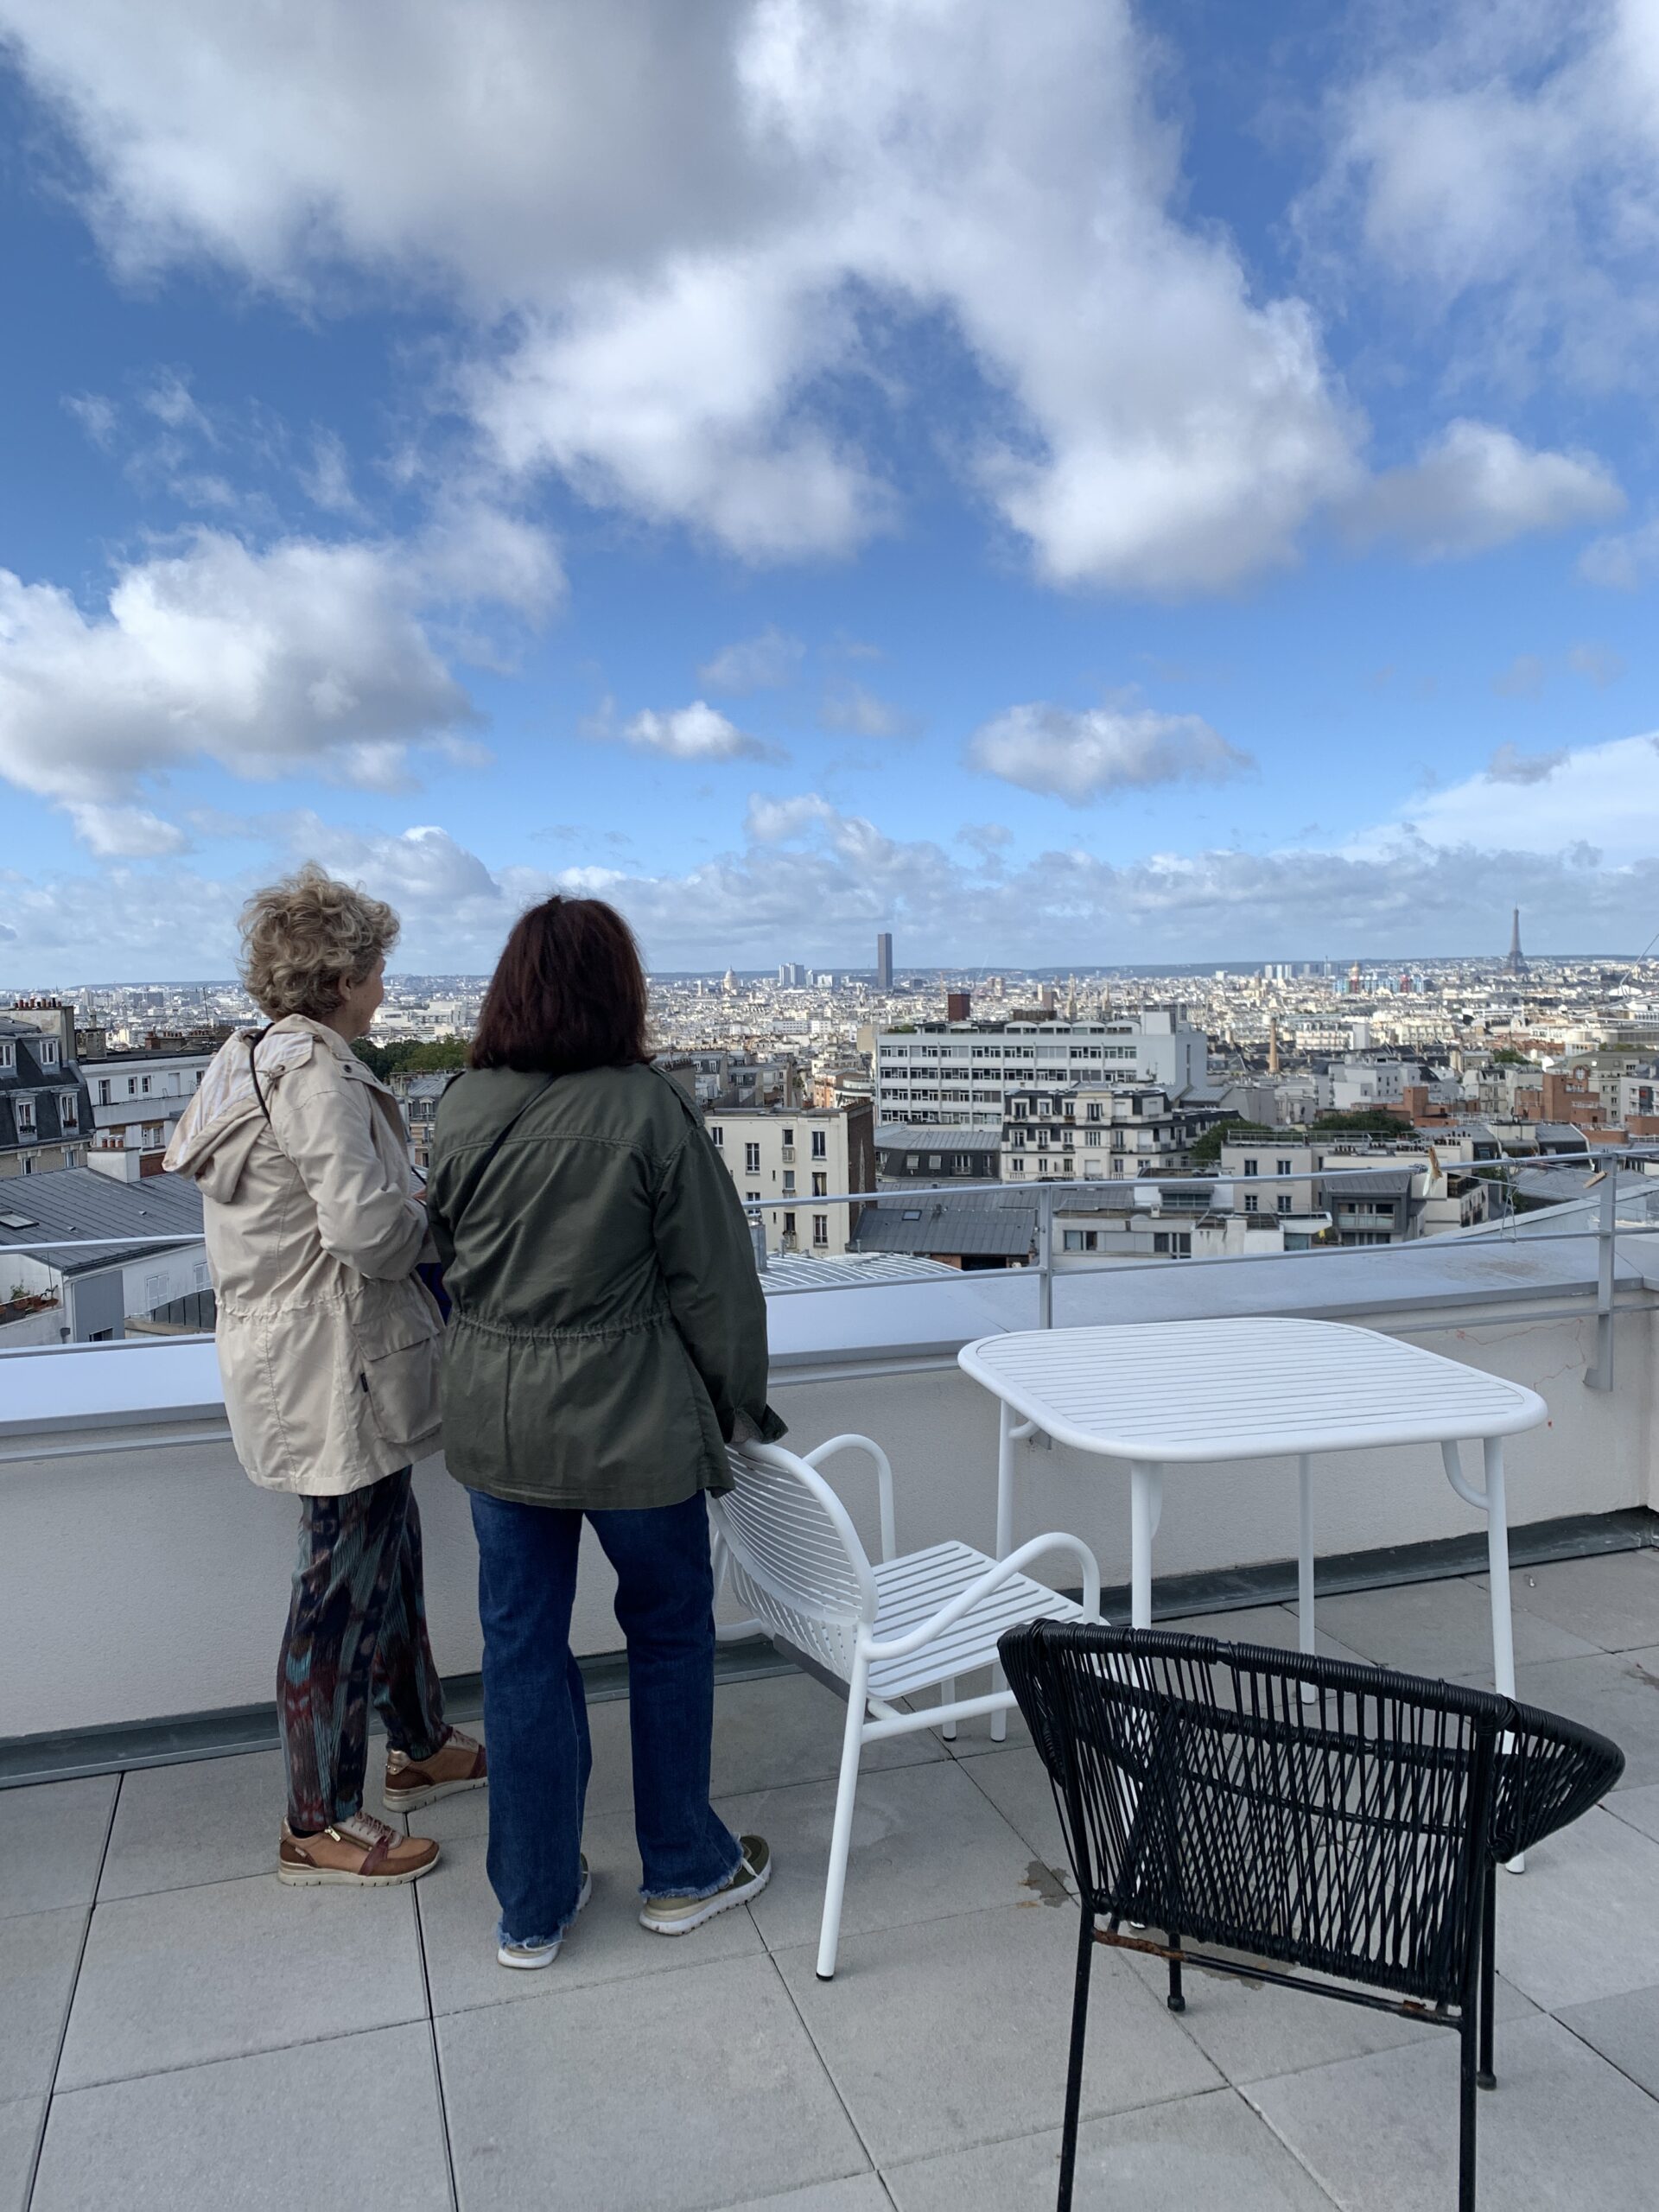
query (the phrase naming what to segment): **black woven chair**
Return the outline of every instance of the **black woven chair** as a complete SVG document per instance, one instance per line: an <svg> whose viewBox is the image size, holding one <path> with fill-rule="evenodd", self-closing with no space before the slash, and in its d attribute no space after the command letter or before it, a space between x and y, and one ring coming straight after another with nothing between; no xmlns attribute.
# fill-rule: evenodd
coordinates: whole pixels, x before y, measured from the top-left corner
<svg viewBox="0 0 1659 2212"><path fill-rule="evenodd" d="M1457 2030L1461 2040L1459 2212L1475 2208L1476 2085L1492 2088L1493 1935L1497 1866L1580 1816L1618 1779L1624 1757L1610 1741L1560 1718L1496 1695L1379 1669L1185 1635L1039 1621L1004 1634L999 1653L1052 1784L1082 1905L1058 2199L1059 2212L1071 2206L1090 1965L1097 1942L1166 1959L1170 2009L1184 2010L1183 1964L1300 1989Z"/></svg>

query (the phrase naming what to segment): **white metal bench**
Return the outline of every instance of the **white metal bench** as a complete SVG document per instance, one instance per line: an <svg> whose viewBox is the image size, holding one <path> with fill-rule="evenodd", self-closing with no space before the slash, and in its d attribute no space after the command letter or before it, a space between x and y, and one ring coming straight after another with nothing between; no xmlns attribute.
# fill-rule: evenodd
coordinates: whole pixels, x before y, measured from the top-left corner
<svg viewBox="0 0 1659 2212"><path fill-rule="evenodd" d="M710 1500L717 1578L755 1617L724 1635L758 1630L849 1700L817 1969L824 1980L834 1974L861 1746L886 1737L943 1726L949 1735L959 1719L1005 1713L1015 1701L998 1669L990 1694L961 1700L954 1696L956 1677L997 1664L997 1639L1010 1626L1039 1618L1097 1620L1100 1572L1091 1551L1077 1538L1056 1532L1035 1537L1001 1562L957 1541L903 1555L896 1554L892 1470L885 1452L868 1437L836 1436L803 1457L760 1442L728 1451L734 1488ZM831 1453L861 1450L874 1462L880 1490L881 1560L872 1565L844 1507L817 1469ZM1025 1566L1052 1549L1071 1553L1082 1567L1082 1606L1024 1573ZM910 1712L899 1702L938 1687L945 1701Z"/></svg>

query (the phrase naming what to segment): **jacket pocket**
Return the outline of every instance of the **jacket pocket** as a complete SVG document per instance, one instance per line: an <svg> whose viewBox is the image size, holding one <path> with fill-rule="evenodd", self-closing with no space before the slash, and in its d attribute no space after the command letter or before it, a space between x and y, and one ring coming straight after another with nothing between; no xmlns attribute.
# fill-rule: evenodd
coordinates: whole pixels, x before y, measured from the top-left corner
<svg viewBox="0 0 1659 2212"><path fill-rule="evenodd" d="M372 1428L385 1443L398 1446L426 1442L438 1427L438 1365L440 1344L435 1315L423 1291L411 1282L392 1311L358 1316L356 1386L365 1397Z"/></svg>

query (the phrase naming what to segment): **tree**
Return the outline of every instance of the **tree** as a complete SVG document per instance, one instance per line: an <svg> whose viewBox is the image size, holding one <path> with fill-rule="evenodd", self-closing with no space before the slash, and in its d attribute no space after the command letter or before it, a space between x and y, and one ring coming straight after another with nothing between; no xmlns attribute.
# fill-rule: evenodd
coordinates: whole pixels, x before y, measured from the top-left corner
<svg viewBox="0 0 1659 2212"><path fill-rule="evenodd" d="M463 1040L450 1038L427 1042L402 1039L383 1047L365 1039L354 1041L353 1051L382 1082L398 1073L418 1074L456 1071L466 1066L467 1046Z"/></svg>
<svg viewBox="0 0 1659 2212"><path fill-rule="evenodd" d="M1502 1047L1494 1051L1491 1057L1493 1065L1522 1066L1529 1066L1533 1064L1526 1054L1510 1047Z"/></svg>
<svg viewBox="0 0 1659 2212"><path fill-rule="evenodd" d="M1277 1135L1274 1130L1237 1116L1214 1125L1197 1139L1189 1149L1189 1158L1193 1166L1211 1166L1218 1162L1222 1146L1226 1143L1256 1141L1270 1143Z"/></svg>
<svg viewBox="0 0 1659 2212"><path fill-rule="evenodd" d="M1396 1140L1411 1130L1411 1123L1403 1115L1381 1108L1367 1108L1344 1112L1326 1112L1317 1116L1313 1126L1316 1132L1325 1134L1357 1134L1379 1135Z"/></svg>

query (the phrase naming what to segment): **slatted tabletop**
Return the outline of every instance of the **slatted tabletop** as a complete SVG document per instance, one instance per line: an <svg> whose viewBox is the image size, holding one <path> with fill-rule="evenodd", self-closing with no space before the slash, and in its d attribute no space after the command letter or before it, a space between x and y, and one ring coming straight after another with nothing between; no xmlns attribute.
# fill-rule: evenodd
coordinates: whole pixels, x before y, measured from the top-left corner
<svg viewBox="0 0 1659 2212"><path fill-rule="evenodd" d="M1546 1403L1531 1389L1372 1331L1345 1324L1270 1318L1250 1318L1005 1333L980 1339L958 1354L962 1369L1058 1441L1103 1455L1166 1465L1503 1436L1536 1426L1548 1417Z"/></svg>

